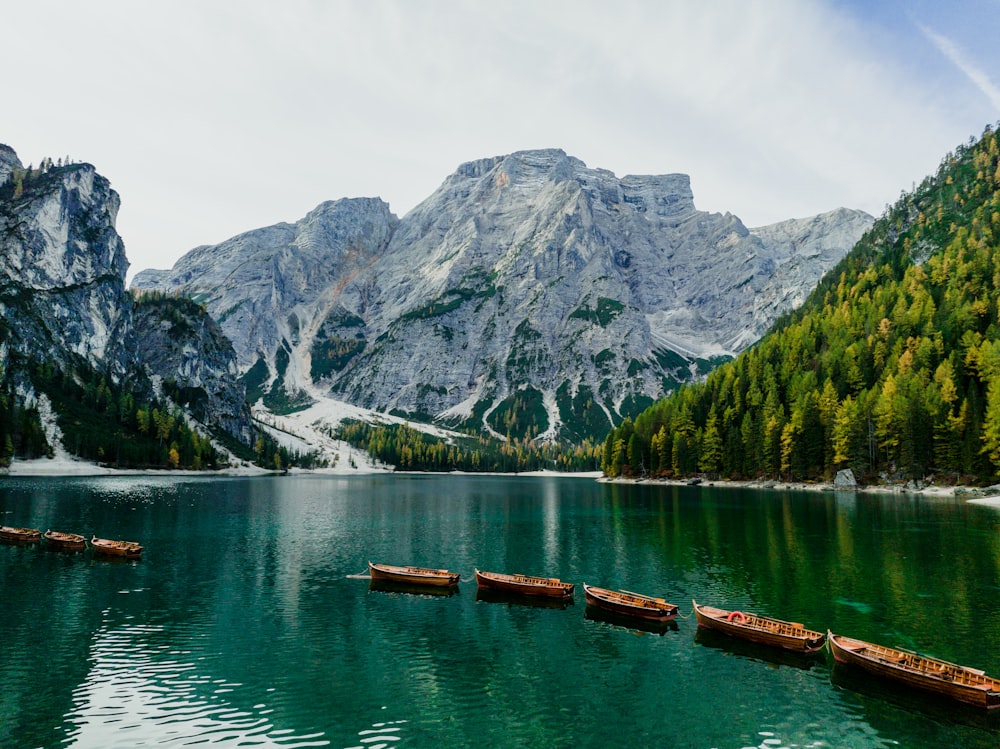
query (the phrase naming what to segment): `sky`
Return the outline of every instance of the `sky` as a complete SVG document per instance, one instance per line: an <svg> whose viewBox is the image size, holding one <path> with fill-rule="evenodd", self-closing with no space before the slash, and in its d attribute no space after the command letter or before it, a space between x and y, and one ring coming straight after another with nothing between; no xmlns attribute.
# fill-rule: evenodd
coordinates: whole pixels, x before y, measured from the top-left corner
<svg viewBox="0 0 1000 749"><path fill-rule="evenodd" d="M947 154L1000 119L1000 0L545 0L468 1L454 0L87 0L9 1L3 11L1 141L14 148L25 165L65 157L94 164L122 197L117 223L133 273L146 268L168 268L187 251L261 226L297 221L320 202L346 197L382 197L401 218L465 162L526 149L554 147L615 175L688 173L698 210L734 213L750 227L850 206L877 215L937 167Z"/></svg>

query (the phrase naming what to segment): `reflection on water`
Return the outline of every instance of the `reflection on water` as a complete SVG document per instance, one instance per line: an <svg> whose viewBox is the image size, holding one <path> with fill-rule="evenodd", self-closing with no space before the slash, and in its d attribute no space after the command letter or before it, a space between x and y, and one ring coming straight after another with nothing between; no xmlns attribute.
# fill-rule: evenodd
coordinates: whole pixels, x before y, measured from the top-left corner
<svg viewBox="0 0 1000 749"><path fill-rule="evenodd" d="M252 698L244 693L243 684L212 676L206 663L191 660L192 651L173 648L170 644L179 633L168 634L164 626L127 625L116 629L102 628L91 643L90 667L84 681L72 692L73 707L66 715L68 745L84 747L132 747L144 745L187 745L198 743L284 747L329 746L320 733L297 736L293 730L276 726L272 719L273 709L263 702L250 705Z"/></svg>
<svg viewBox="0 0 1000 749"><path fill-rule="evenodd" d="M675 632L679 630L678 622L674 619L662 621L645 620L609 612L594 606L587 605L584 615L587 620L598 622L612 626L637 632L642 632L659 635L663 635L671 631Z"/></svg>
<svg viewBox="0 0 1000 749"><path fill-rule="evenodd" d="M87 554L48 554L36 546L0 546L0 643L0 747L332 746L337 747L539 746L844 747L919 746L996 747L1000 735L993 717L969 721L888 698L883 685L871 695L833 678L827 656L794 663L765 648L700 632L686 610L662 632L556 601L455 592L385 590L351 577L372 557L456 569L470 582L473 568L540 571L567 581L600 580L610 588L650 591L671 601L707 600L732 609L764 611L865 639L906 646L1000 675L1000 513L950 500L858 495L847 502L836 495L701 488L603 485L580 479L400 476L353 478L3 480L0 484L1 522L136 539L146 547L141 563L111 564Z"/></svg>
<svg viewBox="0 0 1000 749"><path fill-rule="evenodd" d="M795 668L808 669L826 660L824 651L810 653L800 652L765 646L702 627L696 627L695 642L701 646L716 649L729 654L777 666L787 666Z"/></svg>
<svg viewBox="0 0 1000 749"><path fill-rule="evenodd" d="M442 596L447 597L458 594L459 586L438 586L414 583L404 583L381 580L369 580L369 591L383 593L392 593L405 595Z"/></svg>

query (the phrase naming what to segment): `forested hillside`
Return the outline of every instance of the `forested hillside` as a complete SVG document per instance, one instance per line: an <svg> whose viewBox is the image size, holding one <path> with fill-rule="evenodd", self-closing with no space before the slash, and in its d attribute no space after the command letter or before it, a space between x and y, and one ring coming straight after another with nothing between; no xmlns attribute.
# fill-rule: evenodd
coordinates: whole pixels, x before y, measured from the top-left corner
<svg viewBox="0 0 1000 749"><path fill-rule="evenodd" d="M704 382L686 387L614 430L605 441L602 467L608 475L688 476L696 473L733 478L767 477L800 480L828 478L845 466L869 481L880 477L985 482L1000 473L1000 261L1000 163L998 134L989 126L978 141L974 138L944 159L936 174L899 199L822 282L800 309L781 318L763 339L732 362L713 371Z"/></svg>

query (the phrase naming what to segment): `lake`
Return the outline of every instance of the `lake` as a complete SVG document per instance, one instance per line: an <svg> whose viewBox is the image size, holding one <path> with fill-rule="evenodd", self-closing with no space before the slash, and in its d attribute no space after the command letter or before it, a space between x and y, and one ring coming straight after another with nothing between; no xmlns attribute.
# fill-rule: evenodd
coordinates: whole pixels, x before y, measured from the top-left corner
<svg viewBox="0 0 1000 749"><path fill-rule="evenodd" d="M0 479L0 523L137 540L146 548L140 561L112 562L87 553L58 553L41 546L0 546L0 747L177 747L198 744L227 747L689 747L991 747L1000 745L1000 715L936 701L835 665L826 651L814 657L789 655L697 631L690 601L762 613L886 645L903 646L1000 675L1000 510L946 498L602 484L586 478L376 475L355 477ZM661 596L680 606L682 616L668 628L639 629L587 614L582 582ZM476 597L473 568L558 577L577 584L575 605L550 607ZM442 597L371 589L363 575L368 560L450 568L464 576L456 594Z"/></svg>

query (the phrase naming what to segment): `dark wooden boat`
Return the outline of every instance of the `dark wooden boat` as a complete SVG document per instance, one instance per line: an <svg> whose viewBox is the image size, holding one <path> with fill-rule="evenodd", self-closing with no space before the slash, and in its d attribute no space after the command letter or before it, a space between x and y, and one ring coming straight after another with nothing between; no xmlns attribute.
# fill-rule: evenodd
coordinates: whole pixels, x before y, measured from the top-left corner
<svg viewBox="0 0 1000 749"><path fill-rule="evenodd" d="M595 607L622 616L628 616L650 621L664 622L675 618L678 612L678 607L662 599L631 592L606 589L587 585L585 582L583 588L587 605Z"/></svg>
<svg viewBox="0 0 1000 749"><path fill-rule="evenodd" d="M46 541L54 548L76 551L86 549L86 541L85 536L48 530L43 534Z"/></svg>
<svg viewBox="0 0 1000 749"><path fill-rule="evenodd" d="M491 572L485 572L475 569L475 575L479 588L511 594L560 599L573 598L574 584L561 581L556 578L547 578L517 574L510 574Z"/></svg>
<svg viewBox="0 0 1000 749"><path fill-rule="evenodd" d="M40 541L42 536L41 531L37 529L5 526L0 526L0 540L18 543L35 543Z"/></svg>
<svg viewBox="0 0 1000 749"><path fill-rule="evenodd" d="M887 647L827 632L835 661L859 667L872 674L890 679L964 703L989 709L1000 707L1000 680L986 675L982 670L966 667L904 650Z"/></svg>
<svg viewBox="0 0 1000 749"><path fill-rule="evenodd" d="M459 584L460 574L443 569L437 569L412 566L398 566L382 564L376 564L369 561L368 565L371 580L403 584L411 584L425 586L451 587Z"/></svg>
<svg viewBox="0 0 1000 749"><path fill-rule="evenodd" d="M809 630L799 623L781 620L746 612L726 610L708 606L699 605L692 600L698 625L702 627L761 644L797 652L809 653L819 651L824 645L827 636L820 632Z"/></svg>
<svg viewBox="0 0 1000 749"><path fill-rule="evenodd" d="M137 558L141 556L143 548L138 542L104 539L94 536L91 540L91 545L95 552L111 556L130 558Z"/></svg>

